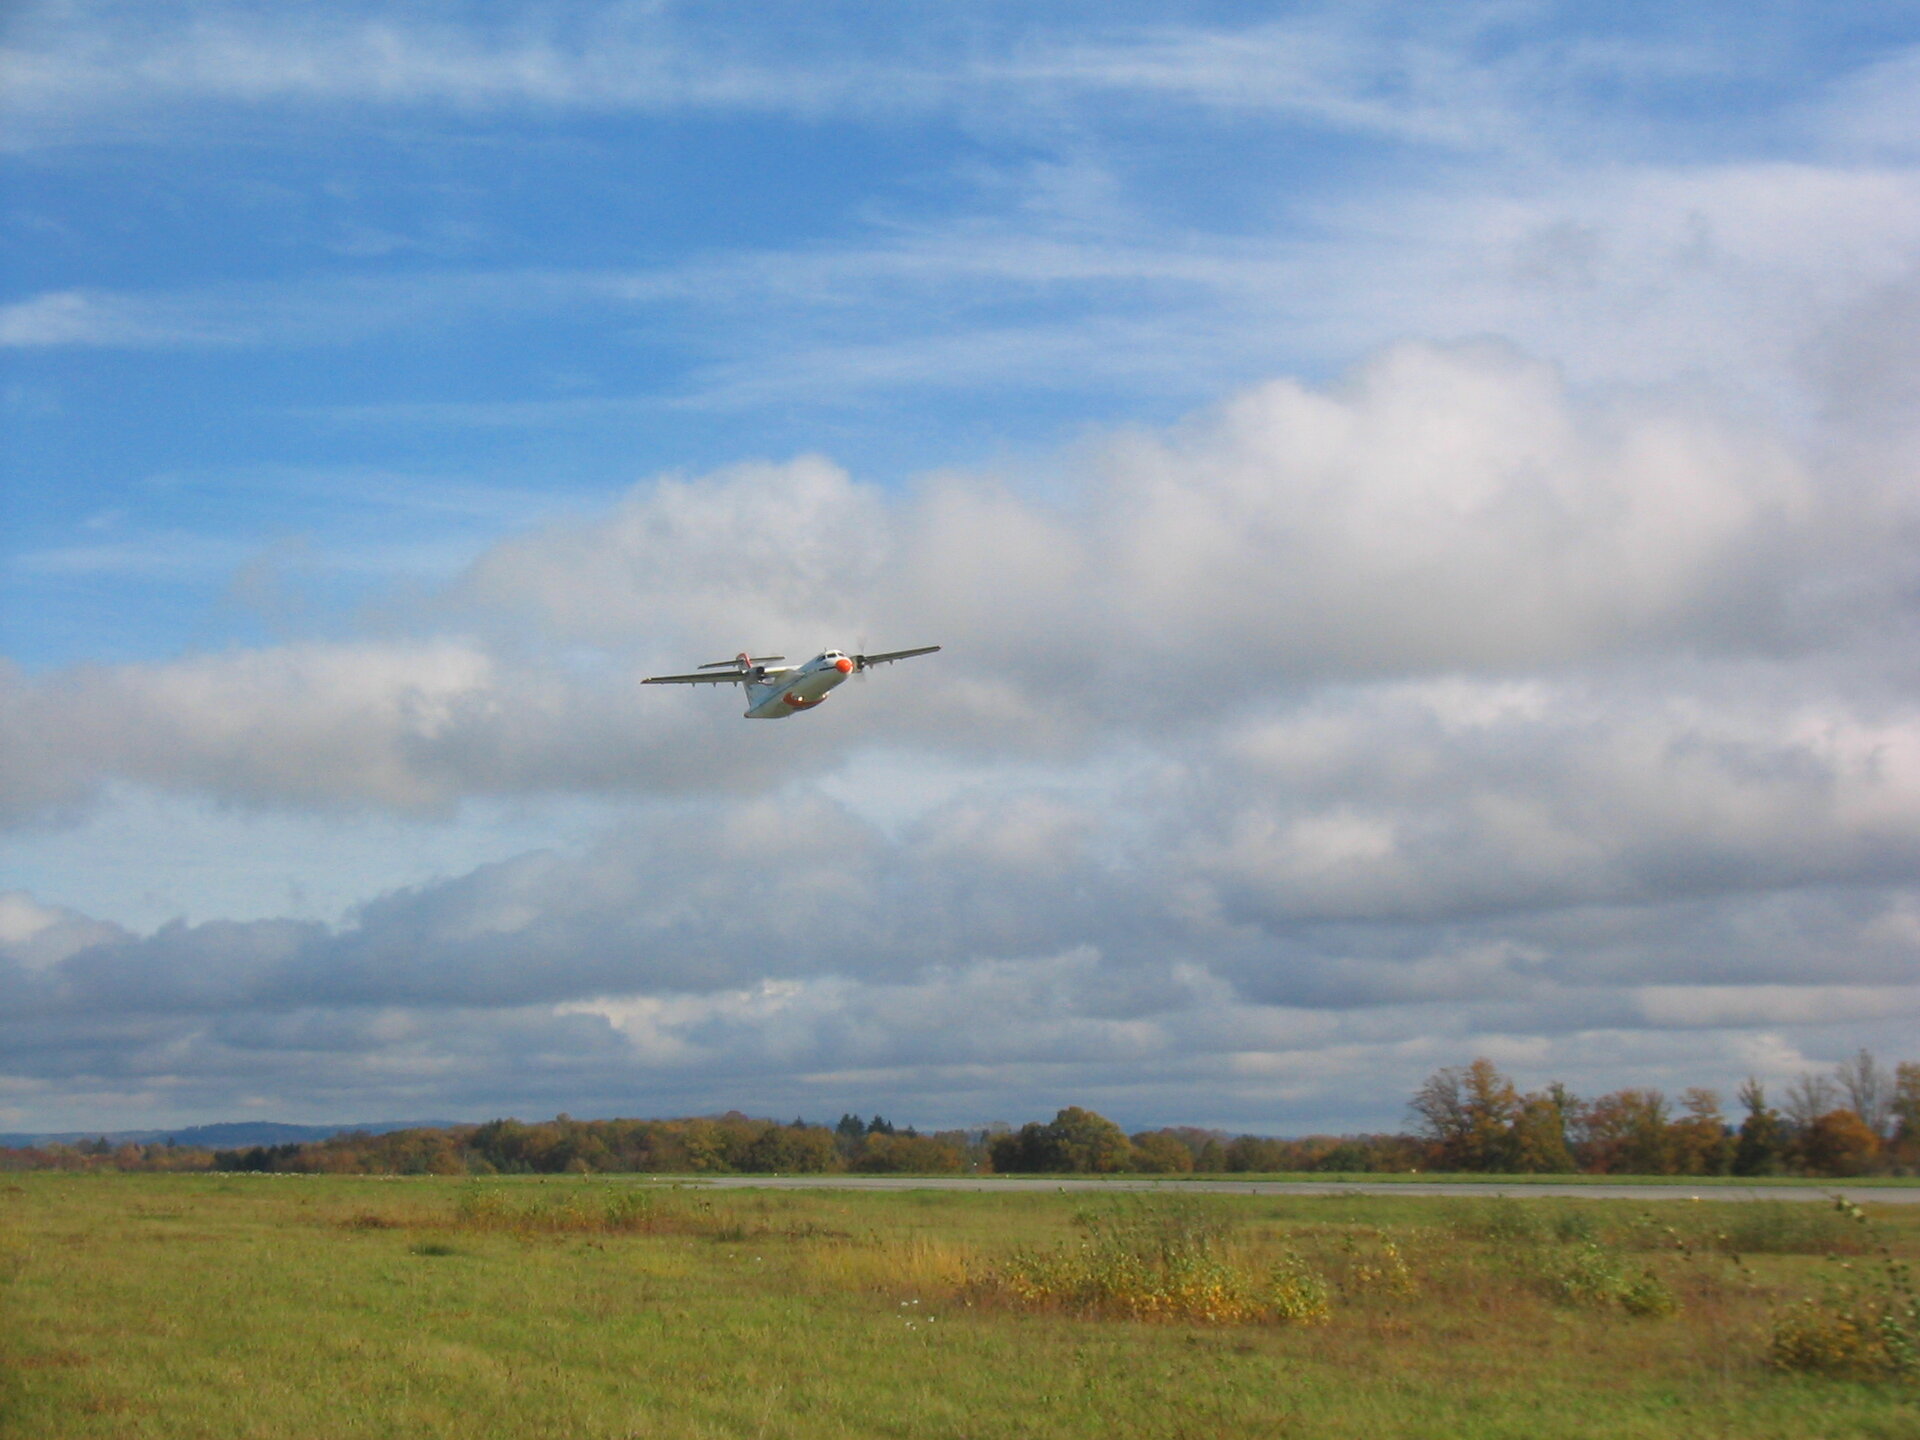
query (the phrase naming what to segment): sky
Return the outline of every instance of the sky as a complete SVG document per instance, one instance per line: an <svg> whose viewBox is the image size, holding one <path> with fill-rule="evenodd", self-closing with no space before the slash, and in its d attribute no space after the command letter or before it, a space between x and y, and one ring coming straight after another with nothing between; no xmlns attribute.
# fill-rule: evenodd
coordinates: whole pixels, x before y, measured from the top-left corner
<svg viewBox="0 0 1920 1440"><path fill-rule="evenodd" d="M0 24L0 1129L155 1129L210 1121L878 1112L925 1127L1018 1123L1079 1103L1136 1128L1179 1123L1272 1134L1396 1129L1430 1073L1485 1054L1525 1085L1780 1086L1857 1052L1920 1059L1920 6L1912 3L997 4L20 3ZM945 647L861 679L806 716L746 724L736 693L638 684L736 653Z"/></svg>

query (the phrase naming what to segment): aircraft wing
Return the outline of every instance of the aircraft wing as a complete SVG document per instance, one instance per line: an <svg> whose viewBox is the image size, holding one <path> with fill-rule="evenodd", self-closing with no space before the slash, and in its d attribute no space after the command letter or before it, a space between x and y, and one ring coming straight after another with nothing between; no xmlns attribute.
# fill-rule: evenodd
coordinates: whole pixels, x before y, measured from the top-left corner
<svg viewBox="0 0 1920 1440"><path fill-rule="evenodd" d="M939 651L942 647L938 645L934 645L893 652L886 652L855 657L862 669L872 666Z"/></svg>
<svg viewBox="0 0 1920 1440"><path fill-rule="evenodd" d="M731 673L704 673L648 677L643 680L642 684L660 684L664 683L695 684L739 683L753 677L748 674L736 671Z"/></svg>

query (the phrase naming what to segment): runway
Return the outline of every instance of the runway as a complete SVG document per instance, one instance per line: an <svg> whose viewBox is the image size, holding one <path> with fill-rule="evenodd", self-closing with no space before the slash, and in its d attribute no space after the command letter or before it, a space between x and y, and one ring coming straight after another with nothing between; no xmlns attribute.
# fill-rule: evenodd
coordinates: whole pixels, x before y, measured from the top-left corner
<svg viewBox="0 0 1920 1440"><path fill-rule="evenodd" d="M1512 1197L1660 1201L1759 1201L1830 1202L1838 1196L1858 1204L1920 1204L1920 1185L1880 1186L1839 1183L1819 1187L1769 1184L1710 1185L1611 1183L1582 1184L1486 1181L1438 1182L1299 1181L1127 1177L1099 1178L1082 1176L1028 1177L837 1175L728 1175L707 1177L674 1177L670 1183L725 1189L838 1189L890 1191L1063 1192L1180 1193L1289 1196L1379 1195L1466 1198Z"/></svg>

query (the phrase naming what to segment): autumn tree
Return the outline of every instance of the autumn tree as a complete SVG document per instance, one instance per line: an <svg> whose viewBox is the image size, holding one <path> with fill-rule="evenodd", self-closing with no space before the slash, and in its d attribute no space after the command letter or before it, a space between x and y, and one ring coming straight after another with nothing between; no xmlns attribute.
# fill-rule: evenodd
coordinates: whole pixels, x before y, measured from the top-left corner
<svg viewBox="0 0 1920 1440"><path fill-rule="evenodd" d="M1733 1160L1734 1142L1721 1109L1719 1094L1711 1089L1696 1087L1684 1091L1682 1098L1683 1117L1672 1122L1669 1131L1675 1173L1694 1175L1723 1175L1728 1173Z"/></svg>
<svg viewBox="0 0 1920 1440"><path fill-rule="evenodd" d="M1814 1119L1797 1138L1795 1145L1803 1165L1810 1174L1829 1177L1849 1177L1869 1173L1874 1167L1880 1151L1880 1139L1852 1109L1836 1109Z"/></svg>
<svg viewBox="0 0 1920 1440"><path fill-rule="evenodd" d="M1420 1134L1435 1147L1440 1168L1475 1171L1506 1171L1512 1166L1513 1126L1521 1111L1521 1100L1512 1083L1484 1056L1465 1067L1449 1067L1432 1074L1409 1103Z"/></svg>
<svg viewBox="0 0 1920 1440"><path fill-rule="evenodd" d="M862 1144L850 1162L850 1168L865 1173L897 1173L942 1174L958 1173L966 1168L966 1152L950 1138L880 1132L863 1136Z"/></svg>
<svg viewBox="0 0 1920 1440"><path fill-rule="evenodd" d="M1665 1173L1667 1158L1655 1132L1663 1139L1666 1115L1664 1097L1657 1091L1626 1088L1583 1103L1575 1124L1575 1149L1584 1171L1603 1174L1634 1174Z"/></svg>

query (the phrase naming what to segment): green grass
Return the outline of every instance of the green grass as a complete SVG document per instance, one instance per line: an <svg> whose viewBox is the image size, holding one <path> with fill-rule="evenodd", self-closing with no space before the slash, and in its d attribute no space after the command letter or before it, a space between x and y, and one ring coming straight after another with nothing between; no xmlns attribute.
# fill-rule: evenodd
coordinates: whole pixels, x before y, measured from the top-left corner
<svg viewBox="0 0 1920 1440"><path fill-rule="evenodd" d="M1204 1172L1146 1176L1131 1173L1111 1176L1073 1176L1076 1181L1108 1179L1136 1182L1144 1179L1183 1182L1276 1182L1325 1185L1346 1183L1520 1187L1535 1186L1603 1187L1624 1185L1706 1190L1714 1189L1791 1188L1828 1192L1837 1188L1920 1188L1920 1176L1861 1176L1838 1179L1797 1176L1733 1176L1451 1172L1307 1172ZM1026 1178L1062 1178L1055 1175Z"/></svg>
<svg viewBox="0 0 1920 1440"><path fill-rule="evenodd" d="M408 1437L988 1437L1292 1435L1322 1437L1909 1437L1920 1433L1917 1387L1782 1373L1766 1365L1772 1318L1838 1270L1824 1254L1862 1232L1778 1206L1387 1196L1132 1196L1067 1193L708 1191L624 1178L487 1180L30 1174L0 1179L0 1434L11 1436ZM1073 1302L1025 1298L1001 1282L1016 1256L1066 1256L1127 1230L1209 1236L1221 1263L1258 1275L1285 1260L1323 1279L1331 1305L1324 1323L1224 1323L1120 1318ZM1920 1250L1920 1214L1893 1205L1874 1213L1876 1232L1907 1257ZM1673 1299L1674 1314L1632 1312L1651 1277Z"/></svg>

